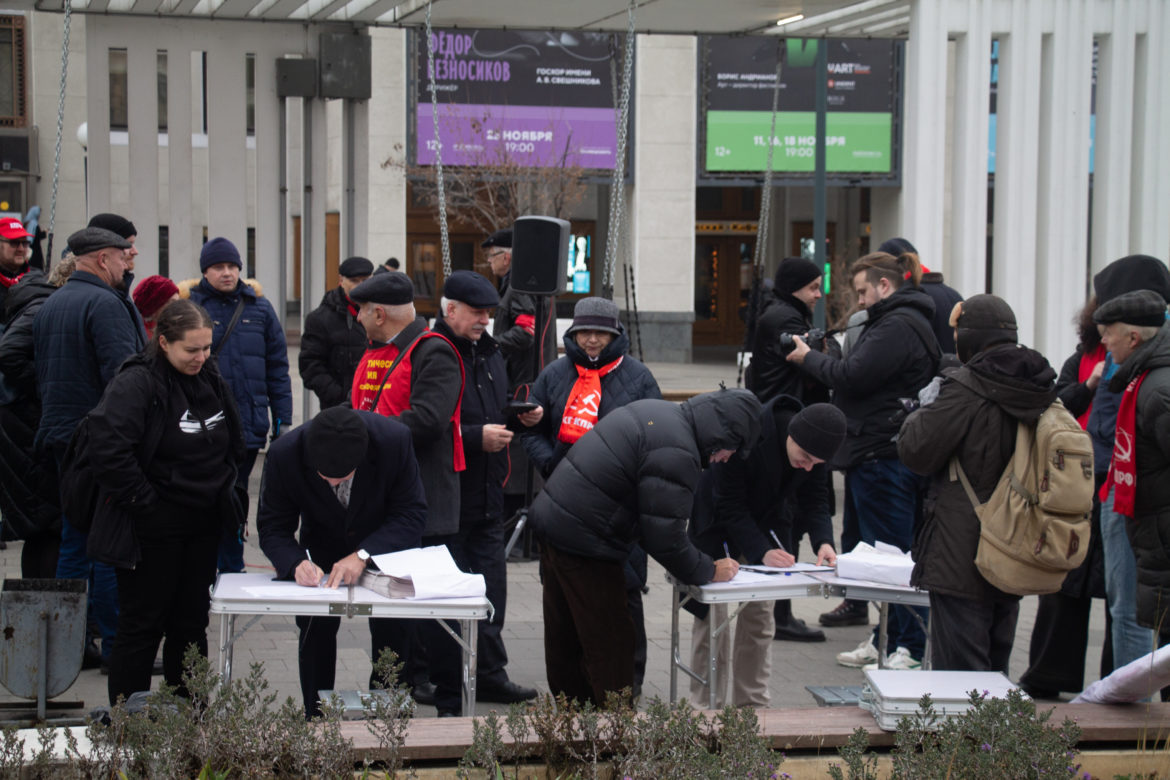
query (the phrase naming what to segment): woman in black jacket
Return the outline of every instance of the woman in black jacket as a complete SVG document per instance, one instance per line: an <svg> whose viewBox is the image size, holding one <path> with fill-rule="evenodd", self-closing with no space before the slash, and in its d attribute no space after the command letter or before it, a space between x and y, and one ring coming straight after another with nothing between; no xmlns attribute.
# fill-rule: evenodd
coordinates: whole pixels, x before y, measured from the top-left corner
<svg viewBox="0 0 1170 780"><path fill-rule="evenodd" d="M187 299L169 303L158 316L154 338L143 352L126 361L89 417L89 454L100 493L87 551L92 558L117 566L119 617L108 682L110 702L150 688L150 674L159 643L165 637L163 660L165 682L182 690L182 656L191 643L206 657L209 589L215 578L217 547L223 525L240 522L246 510L233 489L238 464L243 452L242 429L232 394L210 358L213 325L206 311Z"/></svg>

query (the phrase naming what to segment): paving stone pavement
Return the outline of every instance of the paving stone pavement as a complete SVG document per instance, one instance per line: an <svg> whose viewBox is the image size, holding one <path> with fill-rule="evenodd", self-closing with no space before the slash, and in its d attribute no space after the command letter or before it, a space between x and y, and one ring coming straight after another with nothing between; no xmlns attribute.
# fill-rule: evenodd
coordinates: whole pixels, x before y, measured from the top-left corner
<svg viewBox="0 0 1170 780"><path fill-rule="evenodd" d="M862 682L862 672L837 666L835 654L855 648L866 636L870 628L858 626L826 630L827 641L820 643L773 642L772 707L807 706L814 702L805 685L850 685ZM544 664L541 594L537 562L521 562L508 565L508 615L504 632L511 679L547 692ZM296 658L296 630L292 618L271 616L262 618L236 642L235 667L239 675L253 662L262 663L272 692L300 700ZM649 643L643 703L654 697L669 697L670 595L662 568L651 561L649 579L650 591L645 598L646 629ZM369 677L369 635L365 619L343 620L338 636L337 688L364 688ZM726 362L694 364L649 364L663 390L714 390L721 381L734 388L737 368ZM1028 644L1034 622L1037 598L1023 599L1009 676L1015 679L1027 668ZM82 671L75 685L58 699L84 701L86 708L107 703L106 678L96 670ZM1093 602L1085 685L1096 680L1104 629L1103 601ZM815 627L818 615L836 605L836 600L809 598L793 600L793 613ZM0 555L0 567L5 578L19 577L20 542L13 542ZM270 568L259 548L254 530L244 552L248 571L264 571ZM685 612L681 620L683 658L689 658L691 617ZM289 348L298 417L302 387L296 374L296 347ZM212 615L208 635L213 662L217 658L218 620ZM263 461L257 463L251 482L253 518ZM800 558L808 561L814 557L805 539ZM498 705L479 703L476 712L482 715ZM0 703L18 700L0 688ZM419 716L433 716L433 708L419 707ZM838 539L841 519L839 511L833 522ZM680 693L687 694L686 680L680 676ZM838 508L842 503L838 476ZM876 621L876 609L870 609L871 620Z"/></svg>

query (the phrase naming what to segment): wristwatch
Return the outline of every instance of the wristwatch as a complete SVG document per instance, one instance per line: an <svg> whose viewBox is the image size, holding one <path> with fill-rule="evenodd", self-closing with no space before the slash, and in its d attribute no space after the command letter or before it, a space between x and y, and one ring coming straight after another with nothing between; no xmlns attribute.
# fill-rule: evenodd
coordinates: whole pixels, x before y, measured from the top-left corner
<svg viewBox="0 0 1170 780"><path fill-rule="evenodd" d="M356 551L356 553L359 559L364 562L368 562L371 556L365 549L360 549Z"/></svg>

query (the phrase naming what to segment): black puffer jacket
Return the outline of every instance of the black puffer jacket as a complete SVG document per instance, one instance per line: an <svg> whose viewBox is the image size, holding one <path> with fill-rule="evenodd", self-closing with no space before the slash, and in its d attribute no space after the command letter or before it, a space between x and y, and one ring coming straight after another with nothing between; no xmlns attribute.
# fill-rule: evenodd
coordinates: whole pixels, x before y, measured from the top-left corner
<svg viewBox="0 0 1170 780"><path fill-rule="evenodd" d="M956 455L981 502L989 499L1015 449L1018 422L1034 423L1056 398L1055 371L1038 351L1013 344L1001 344L978 353L965 366L947 371L937 401L911 414L902 425L896 448L903 463L915 473L932 476L924 506L924 520L916 532L912 550L915 566L910 583L933 592L974 600L1019 598L997 590L982 577L974 563L980 532L979 520L961 482L951 480L948 465Z"/></svg>
<svg viewBox="0 0 1170 780"><path fill-rule="evenodd" d="M5 306L5 317L8 324L0 341L0 370L13 397L8 401L15 402L32 401L36 416L27 420L34 430L39 422L40 406L37 391L36 367L34 359L33 324L36 313L49 295L57 291L57 287L48 283L44 274L35 270L29 272L9 293Z"/></svg>
<svg viewBox="0 0 1170 780"><path fill-rule="evenodd" d="M545 411L539 424L525 431L522 441L527 454L547 479L571 446L557 439L565 406L578 378L576 366L594 367L584 350L578 346L570 334L563 338L566 353L542 372L532 387L529 400L541 405ZM598 420L614 410L637 400L662 398L661 392L650 370L641 362L627 354L629 343L628 335L622 327L622 331L599 355L596 365L603 366L622 356L622 364L601 378L602 395L598 410Z"/></svg>
<svg viewBox="0 0 1170 780"><path fill-rule="evenodd" d="M745 390L723 390L699 395L680 405L660 400L638 400L609 414L571 448L531 507L533 526L546 543L573 555L611 561L624 561L635 541L677 578L689 584L706 584L714 574L713 558L699 551L687 536L687 520L691 514L695 488L710 453L718 449L749 450L758 437L760 404L753 394Z"/></svg>
<svg viewBox="0 0 1170 780"><path fill-rule="evenodd" d="M339 405L350 398L353 374L367 346L367 338L363 327L349 311L347 298L341 287L327 291L318 307L306 317L298 361L301 378L306 388L316 393L323 409Z"/></svg>
<svg viewBox="0 0 1170 780"><path fill-rule="evenodd" d="M1159 629L1163 636L1170 634L1170 325L1164 325L1153 339L1143 343L1120 367L1110 383L1110 391L1121 392L1135 378L1147 371L1138 393L1136 415L1136 477L1135 516L1127 519L1127 530L1135 555L1137 570L1137 618L1140 625Z"/></svg>
<svg viewBox="0 0 1170 780"><path fill-rule="evenodd" d="M802 365L803 370L834 391L834 402L847 417L848 439L831 465L837 467L853 466L868 460L898 457L895 440L902 416L901 398L915 398L919 390L930 382L937 369L940 352L931 327L934 305L927 294L907 283L888 297L867 308L868 316L864 329L844 359L837 359L820 352L809 352Z"/></svg>
<svg viewBox="0 0 1170 780"><path fill-rule="evenodd" d="M746 379L747 388L753 391L764 403L783 394L803 401L803 388L808 379L801 372L799 367L785 359L787 352L781 349L780 338L782 334L805 334L812 325L812 316L805 304L791 295L774 294L773 299L759 318L752 347L752 357Z"/></svg>

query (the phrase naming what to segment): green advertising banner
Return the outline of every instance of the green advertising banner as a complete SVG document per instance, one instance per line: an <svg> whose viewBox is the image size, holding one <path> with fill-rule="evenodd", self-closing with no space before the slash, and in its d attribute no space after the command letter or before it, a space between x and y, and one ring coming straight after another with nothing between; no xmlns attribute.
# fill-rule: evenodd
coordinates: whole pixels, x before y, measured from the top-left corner
<svg viewBox="0 0 1170 780"><path fill-rule="evenodd" d="M891 115L887 113L865 112L833 112L826 116L826 166L829 173L891 173ZM753 171L764 170L767 162L767 140L772 118L770 111L712 111L707 112L706 170L710 172ZM773 140L773 169L778 172L808 173L814 170L815 142L815 112L779 112L776 117L776 131Z"/></svg>

